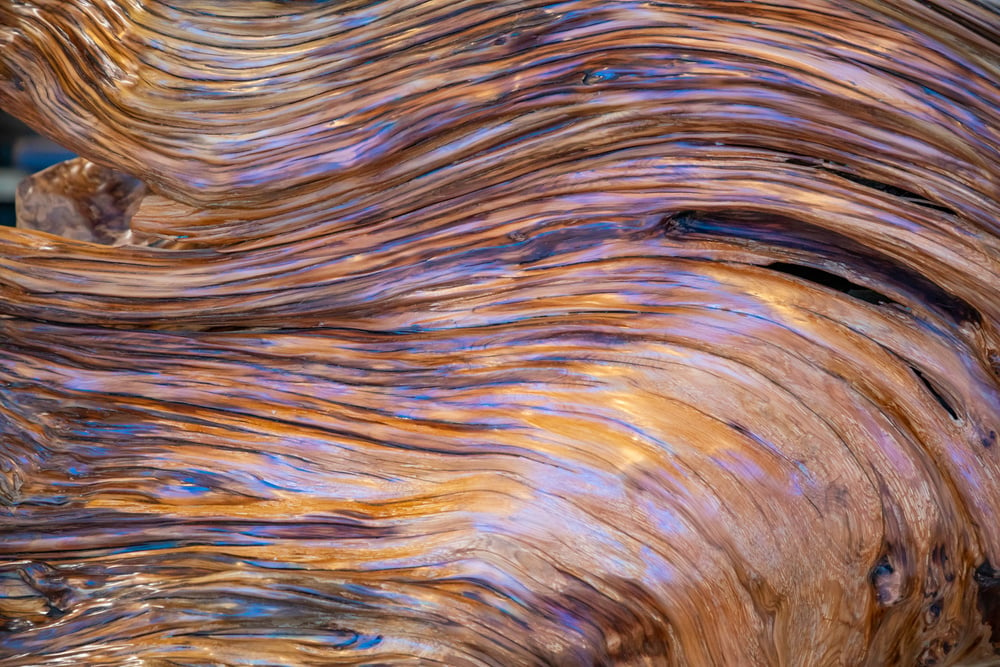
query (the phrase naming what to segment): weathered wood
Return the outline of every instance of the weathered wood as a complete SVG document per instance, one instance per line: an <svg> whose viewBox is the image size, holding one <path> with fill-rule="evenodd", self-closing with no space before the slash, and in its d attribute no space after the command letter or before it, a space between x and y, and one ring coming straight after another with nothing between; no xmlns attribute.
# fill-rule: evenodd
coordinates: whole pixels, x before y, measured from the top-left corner
<svg viewBox="0 0 1000 667"><path fill-rule="evenodd" d="M1000 19L993 4L971 0L810 0L806 2L496 1L0 0L0 106L97 164L139 178L149 193L92 180L102 170L78 163L22 189L25 228L0 231L0 665L410 664L475 665L929 665L990 660L1000 641L1000 446ZM101 205L76 207L78 239L49 234L35 194L62 189ZM129 237L87 231L118 216ZM141 202L108 201L132 191Z"/></svg>

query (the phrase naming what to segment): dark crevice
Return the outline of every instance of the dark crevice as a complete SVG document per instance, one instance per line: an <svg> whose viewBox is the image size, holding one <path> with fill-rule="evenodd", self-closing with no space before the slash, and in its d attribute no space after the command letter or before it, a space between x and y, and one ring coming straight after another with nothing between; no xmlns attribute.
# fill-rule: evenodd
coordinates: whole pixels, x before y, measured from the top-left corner
<svg viewBox="0 0 1000 667"><path fill-rule="evenodd" d="M922 382L929 392L948 413L952 420L958 421L959 417L958 414L948 401L929 379L918 369L914 366L910 366L911 370Z"/></svg>
<svg viewBox="0 0 1000 667"><path fill-rule="evenodd" d="M659 225L665 235L675 235L697 230L698 228L698 219L699 215L697 211L683 210L663 216L660 220Z"/></svg>
<svg viewBox="0 0 1000 667"><path fill-rule="evenodd" d="M846 171L825 166L817 167L822 170L863 186L877 190L906 200L914 204L953 215L957 214L950 208L931 201L918 194L893 185L856 175Z"/></svg>
<svg viewBox="0 0 1000 667"><path fill-rule="evenodd" d="M857 284L823 269L827 267L837 270L849 267L851 275L864 276L868 284L891 286L907 296L907 302L916 301L960 323L981 324L982 318L978 311L966 301L948 292L927 277L892 258L877 252L848 236L806 221L777 214L733 210L713 211L681 210L662 216L658 221L660 232L667 238L696 242L705 239L719 239L738 244L748 244L756 253L767 247L777 250L778 256L804 256L802 263L777 262L767 267L831 287L859 299L874 303L893 304L898 302L872 289ZM1000 375L1000 354L996 366Z"/></svg>
<svg viewBox="0 0 1000 667"><path fill-rule="evenodd" d="M929 200L918 194L900 187L857 175L849 171L830 165L834 164L821 159L807 156L796 156L785 159L785 163L799 166L812 167L840 177L857 184L895 196L917 205L950 214L956 215L955 211L948 207Z"/></svg>
<svg viewBox="0 0 1000 667"><path fill-rule="evenodd" d="M812 267L782 262L774 262L763 267L769 269L816 283L843 293L860 300L877 305L890 304L898 304L894 300L883 294L852 282L842 277L824 270Z"/></svg>
<svg viewBox="0 0 1000 667"><path fill-rule="evenodd" d="M799 166L818 167L822 167L823 163L823 160L806 156L799 156L786 159L785 162L791 164Z"/></svg>
<svg viewBox="0 0 1000 667"><path fill-rule="evenodd" d="M1000 654L1000 625L1000 572L994 569L991 563L987 560L975 570L974 579L978 587L977 604L983 621L991 627L991 635L990 640L994 648L994 652Z"/></svg>
<svg viewBox="0 0 1000 667"><path fill-rule="evenodd" d="M889 554L885 553L869 573L869 580L875 591L877 600L880 606L886 607L894 604L902 598L902 573L897 570L890 561Z"/></svg>

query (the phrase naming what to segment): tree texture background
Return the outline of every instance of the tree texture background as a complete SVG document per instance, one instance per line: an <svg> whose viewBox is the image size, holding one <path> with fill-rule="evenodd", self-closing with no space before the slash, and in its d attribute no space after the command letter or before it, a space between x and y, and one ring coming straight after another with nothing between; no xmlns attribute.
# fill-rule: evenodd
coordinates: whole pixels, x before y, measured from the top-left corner
<svg viewBox="0 0 1000 667"><path fill-rule="evenodd" d="M84 156L22 185L21 229L0 229L0 665L925 665L990 663L1000 630L1000 243L1000 18L991 0L611 1L0 0L0 106Z"/></svg>

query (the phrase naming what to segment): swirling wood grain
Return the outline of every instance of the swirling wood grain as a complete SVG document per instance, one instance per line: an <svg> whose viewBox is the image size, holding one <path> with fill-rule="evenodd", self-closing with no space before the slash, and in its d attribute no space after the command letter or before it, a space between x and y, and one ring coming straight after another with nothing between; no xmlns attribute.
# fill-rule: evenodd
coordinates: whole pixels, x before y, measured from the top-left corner
<svg viewBox="0 0 1000 667"><path fill-rule="evenodd" d="M23 228L0 233L0 665L422 664L465 665L916 665L991 662L1000 632L1000 224L1000 15L991 0L858 0L791 2L520 1L0 0L0 105L87 158L25 184ZM45 216L45 200L62 190L79 203Z"/></svg>

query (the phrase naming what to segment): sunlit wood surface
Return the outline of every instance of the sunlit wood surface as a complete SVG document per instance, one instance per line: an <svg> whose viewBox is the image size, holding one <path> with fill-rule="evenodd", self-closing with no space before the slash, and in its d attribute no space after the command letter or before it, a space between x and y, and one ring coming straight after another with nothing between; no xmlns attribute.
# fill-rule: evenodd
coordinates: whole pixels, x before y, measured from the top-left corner
<svg viewBox="0 0 1000 667"><path fill-rule="evenodd" d="M0 106L83 156L21 186L21 229L0 229L0 665L138 665L761 666L992 664L1000 630L1000 164L1000 15L994 0L536 1L0 0Z"/></svg>

